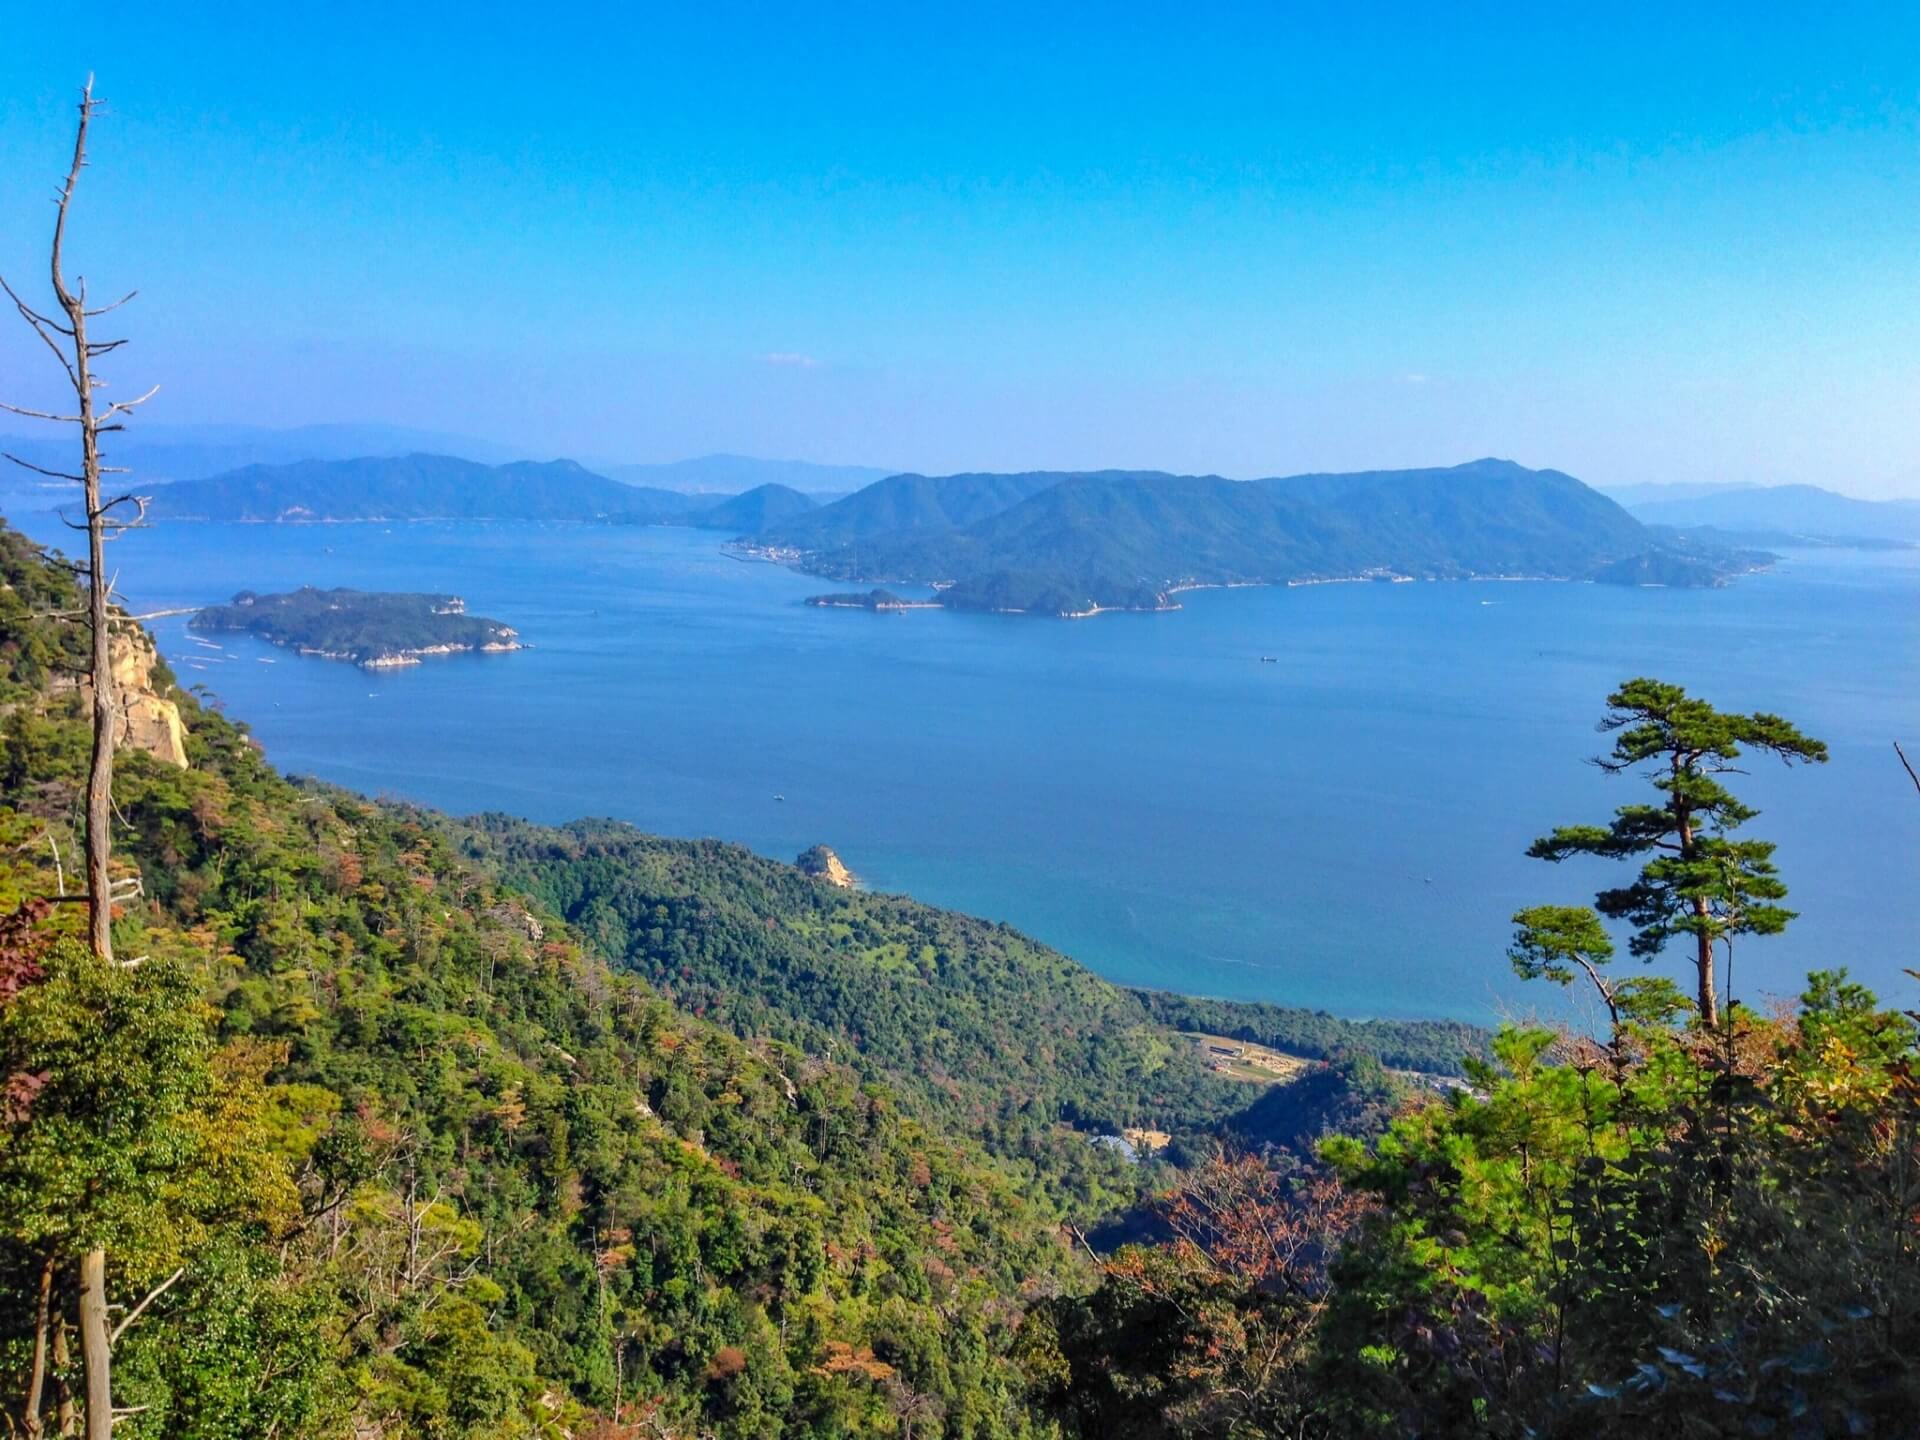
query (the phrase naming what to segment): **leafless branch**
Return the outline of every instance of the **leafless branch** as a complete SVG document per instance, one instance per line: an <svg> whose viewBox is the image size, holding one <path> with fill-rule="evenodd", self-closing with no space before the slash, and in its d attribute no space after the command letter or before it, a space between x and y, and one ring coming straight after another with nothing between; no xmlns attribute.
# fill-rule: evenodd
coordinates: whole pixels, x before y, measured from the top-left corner
<svg viewBox="0 0 1920 1440"><path fill-rule="evenodd" d="M45 420L60 423L69 423L80 424L84 423L82 415L62 415L14 405L0 400L0 409L28 418Z"/></svg>
<svg viewBox="0 0 1920 1440"><path fill-rule="evenodd" d="M84 483L84 477L67 472L48 469L28 461L9 452L0 452L0 456L16 465L49 478L71 481L75 483Z"/></svg>
<svg viewBox="0 0 1920 1440"><path fill-rule="evenodd" d="M137 289L127 293L119 299L104 306L87 311L88 318L94 318L111 312L128 303L136 297L139 293ZM125 342L115 342L116 344Z"/></svg>
<svg viewBox="0 0 1920 1440"><path fill-rule="evenodd" d="M149 1306L169 1289L185 1274L186 1266L181 1266L144 1297L119 1323L109 1334L109 1346L116 1344L126 1329L139 1319Z"/></svg>
<svg viewBox="0 0 1920 1440"><path fill-rule="evenodd" d="M1913 765L1906 756L1899 742L1895 741L1893 745L1902 765L1915 785L1916 790L1920 790L1920 774L1917 774Z"/></svg>
<svg viewBox="0 0 1920 1440"><path fill-rule="evenodd" d="M112 402L101 417L104 421L116 415L129 413L135 408L145 403L156 395L160 387L156 384L143 394L129 401ZM113 342L117 345L125 342Z"/></svg>

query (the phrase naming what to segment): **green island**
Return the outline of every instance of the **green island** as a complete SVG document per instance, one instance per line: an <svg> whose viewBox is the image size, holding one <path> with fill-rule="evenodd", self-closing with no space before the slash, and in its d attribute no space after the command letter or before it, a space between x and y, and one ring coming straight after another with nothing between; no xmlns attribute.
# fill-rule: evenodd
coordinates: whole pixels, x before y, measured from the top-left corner
<svg viewBox="0 0 1920 1440"><path fill-rule="evenodd" d="M1655 529L1569 474L1490 458L1444 468L1287 476L1245 481L1141 471L891 476L833 503L763 525L733 541L736 551L834 579L933 584L946 608L1078 618L1113 610L1178 610L1180 592L1197 588L1365 580L1562 579L1626 585L1715 586L1772 558L1704 535Z"/></svg>
<svg viewBox="0 0 1920 1440"><path fill-rule="evenodd" d="M190 622L190 628L205 633L247 633L306 654L347 661L369 669L402 667L419 663L423 657L460 653L498 653L523 649L515 630L495 620L466 613L464 600L454 595L306 588L280 594L238 593L228 604L201 609Z"/></svg>
<svg viewBox="0 0 1920 1440"><path fill-rule="evenodd" d="M807 597L805 603L810 606L825 608L851 608L885 612L897 612L912 609L939 608L939 601L910 601L882 587L863 592L833 593Z"/></svg>
<svg viewBox="0 0 1920 1440"><path fill-rule="evenodd" d="M1688 755L1823 760L1825 749L1776 716L1723 714L1675 687L1634 679L1607 698L1617 755L1680 758L1691 860L1663 862L1677 814L1623 775L1614 820L1550 831L1534 854L1652 857L1637 883L1596 897L1654 964L1618 966L1594 908L1544 905L1517 913L1509 964L1546 984L1588 987L1613 1017L1602 1032L1375 1021L1123 989L1010 927L855 889L715 841L664 840L606 820L551 827L496 815L463 820L284 777L245 731L152 665L133 699L174 710L184 750L124 744L114 760L113 959L95 953L72 895L92 728L70 676L87 655L72 572L0 527L0 1403L54 1435L84 1385L76 1324L93 1273L109 1302L116 1437L529 1440L803 1436L1033 1440L1904 1433L1920 1400L1920 1252L1911 1185L1920 1157L1917 1023L1833 971L1814 974L1791 1011L1752 1010L1710 984L1717 942L1787 925L1771 845L1738 829L1752 815Z"/></svg>

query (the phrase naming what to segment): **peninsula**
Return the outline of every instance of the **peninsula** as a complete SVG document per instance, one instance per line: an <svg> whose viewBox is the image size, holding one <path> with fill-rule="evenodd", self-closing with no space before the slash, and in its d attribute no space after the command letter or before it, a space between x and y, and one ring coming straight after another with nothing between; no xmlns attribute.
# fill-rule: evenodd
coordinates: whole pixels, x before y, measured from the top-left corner
<svg viewBox="0 0 1920 1440"><path fill-rule="evenodd" d="M264 595L243 590L229 604L204 608L190 622L190 628L205 633L247 633L306 654L347 661L371 669L409 666L430 655L507 652L523 648L515 630L499 621L467 614L463 598L445 594L378 592L304 587L289 593Z"/></svg>

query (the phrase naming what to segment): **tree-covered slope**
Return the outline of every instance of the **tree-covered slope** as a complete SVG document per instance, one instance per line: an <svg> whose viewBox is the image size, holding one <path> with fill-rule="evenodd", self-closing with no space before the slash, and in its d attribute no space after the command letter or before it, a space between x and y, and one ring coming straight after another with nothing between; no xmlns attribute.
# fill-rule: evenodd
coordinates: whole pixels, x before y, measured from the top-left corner
<svg viewBox="0 0 1920 1440"><path fill-rule="evenodd" d="M877 481L801 519L778 528L765 537L767 543L811 551L920 530L943 530L968 525L997 513L1064 478L1054 471L1011 474L961 474L933 477L917 474L899 474Z"/></svg>
<svg viewBox="0 0 1920 1440"><path fill-rule="evenodd" d="M1078 1261L974 1144L929 1129L845 1067L773 1042L744 1043L619 973L460 854L424 817L283 780L234 724L176 691L189 728L189 769L124 752L116 779L119 863L142 883L117 924L121 954L145 957L137 968L101 971L72 943L73 907L15 906L58 889L88 744L75 699L46 691L45 676L66 657L73 583L8 534L0 548L0 916L0 1081L0 1365L10 1397L25 1393L37 1274L48 1264L64 1311L68 1248L109 1227L111 1295L126 1307L179 1266L182 1273L116 1345L116 1401L142 1408L115 1427L124 1436L563 1436L622 1405L650 1433L896 1435L902 1414L940 1415L950 1435L1025 1435L1024 1378L1009 1358L1025 1293L1072 1283ZM79 1377L58 1361L47 1403ZM174 1180L205 1171L210 1185L182 1190Z"/></svg>
<svg viewBox="0 0 1920 1440"><path fill-rule="evenodd" d="M814 500L801 492L782 484L769 482L705 508L694 510L687 515L685 523L708 529L723 530L734 534L753 535L790 522L819 508Z"/></svg>
<svg viewBox="0 0 1920 1440"><path fill-rule="evenodd" d="M1194 1134L1247 1103L1245 1088L1210 1077L1189 1046L1152 1019L1138 998L1010 928L892 896L842 889L721 842L664 840L613 822L585 822L554 829L489 815L453 830L465 850L511 884L541 899L601 953L644 976L679 1005L744 1035L767 1035L844 1059L896 1091L919 1115L983 1139L995 1152L1039 1165L1043 1182L1091 1206L1128 1195L1110 1162L1059 1126L1106 1133L1133 1125Z"/></svg>
<svg viewBox="0 0 1920 1440"><path fill-rule="evenodd" d="M593 473L573 461L521 462L491 466L443 455L415 454L407 456L305 461L281 465L253 465L219 476L173 484L155 491L151 512L158 518L245 522L294 522L423 519L653 520L682 514L695 505L686 495L625 485Z"/></svg>

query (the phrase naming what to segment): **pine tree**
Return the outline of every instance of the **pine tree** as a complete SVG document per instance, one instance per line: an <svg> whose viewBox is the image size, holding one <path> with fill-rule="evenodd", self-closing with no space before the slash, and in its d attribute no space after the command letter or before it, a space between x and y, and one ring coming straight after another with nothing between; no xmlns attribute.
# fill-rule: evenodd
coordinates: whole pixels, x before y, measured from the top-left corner
<svg viewBox="0 0 1920 1440"><path fill-rule="evenodd" d="M1747 751L1770 755L1786 764L1826 762L1827 746L1776 715L1721 712L1677 686L1642 677L1627 681L1609 697L1599 730L1615 735L1612 751L1593 762L1610 775L1642 771L1662 797L1659 802L1622 805L1610 824L1561 827L1533 843L1527 854L1555 863L1580 854L1624 860L1650 856L1630 885L1599 891L1594 904L1599 914L1634 926L1628 949L1648 961L1677 936L1690 937L1697 974L1698 1008L1705 1025L1718 1025L1720 1012L1715 982L1715 945L1730 946L1735 935L1779 933L1796 913L1778 904L1788 893L1772 860L1772 842L1736 839L1731 834L1758 814L1727 790L1720 777L1744 772L1734 763ZM1529 912L1521 912L1516 964L1531 952L1556 950L1555 935L1530 935ZM1555 907L1550 917L1563 933L1569 917L1563 907Z"/></svg>

